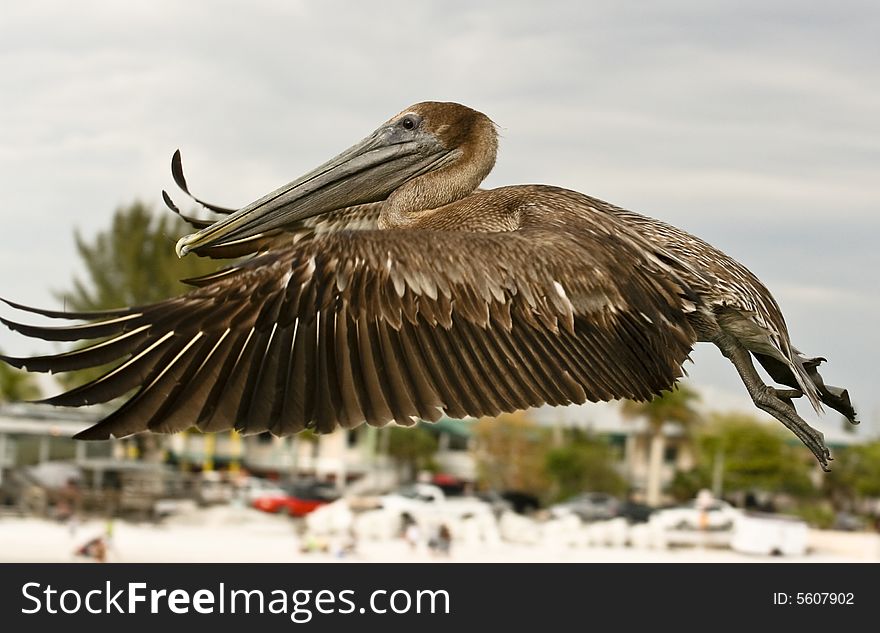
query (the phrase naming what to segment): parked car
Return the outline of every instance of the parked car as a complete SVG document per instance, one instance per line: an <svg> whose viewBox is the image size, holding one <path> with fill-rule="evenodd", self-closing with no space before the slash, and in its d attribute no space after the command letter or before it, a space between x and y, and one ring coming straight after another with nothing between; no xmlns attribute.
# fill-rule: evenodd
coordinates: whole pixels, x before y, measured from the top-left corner
<svg viewBox="0 0 880 633"><path fill-rule="evenodd" d="M233 497L233 489L230 483L226 480L222 474L216 471L202 472L197 481L195 489L197 500L201 505L223 504L231 501Z"/></svg>
<svg viewBox="0 0 880 633"><path fill-rule="evenodd" d="M512 505L513 511L519 514L530 514L535 512L541 508L541 503L537 496L526 492L515 490L507 490L500 493L501 497Z"/></svg>
<svg viewBox="0 0 880 633"><path fill-rule="evenodd" d="M467 496L447 497L440 488L431 484L417 483L403 486L390 493L376 498L377 505L385 510L418 520L425 520L432 518L456 518L472 517L491 514L499 508L491 503L474 496Z"/></svg>
<svg viewBox="0 0 880 633"><path fill-rule="evenodd" d="M514 504L503 497L499 492L489 490L475 494L476 497L490 506L494 515L499 517L506 512L514 512Z"/></svg>
<svg viewBox="0 0 880 633"><path fill-rule="evenodd" d="M621 502L616 496L606 493L591 492L580 494L563 502L549 507L550 515L554 518L563 518L572 514L577 516L582 520L586 522L611 519L616 517L620 514Z"/></svg>
<svg viewBox="0 0 880 633"><path fill-rule="evenodd" d="M282 486L276 481L264 478L250 476L237 484L238 492L246 501L249 504L253 504L253 502L262 497L275 496L282 496L287 493Z"/></svg>
<svg viewBox="0 0 880 633"><path fill-rule="evenodd" d="M655 509L648 505L627 500L622 502L618 508L618 516L626 519L630 524L639 523L643 523L649 520Z"/></svg>
<svg viewBox="0 0 880 633"><path fill-rule="evenodd" d="M867 529L867 522L862 518L854 514L843 512L838 512L835 515L831 529L845 531L861 531Z"/></svg>
<svg viewBox="0 0 880 633"><path fill-rule="evenodd" d="M291 516L299 517L304 516L319 507L332 502L339 498L338 492L333 484L327 482L310 481L306 482L297 482L278 491L272 491L265 495L257 497L251 504L254 508L271 513L278 513L285 512Z"/></svg>
<svg viewBox="0 0 880 633"><path fill-rule="evenodd" d="M742 516L743 512L724 501L716 500L706 503L700 503L693 501L683 505L658 510L651 515L650 522L661 526L667 529L682 530L731 530L738 518Z"/></svg>

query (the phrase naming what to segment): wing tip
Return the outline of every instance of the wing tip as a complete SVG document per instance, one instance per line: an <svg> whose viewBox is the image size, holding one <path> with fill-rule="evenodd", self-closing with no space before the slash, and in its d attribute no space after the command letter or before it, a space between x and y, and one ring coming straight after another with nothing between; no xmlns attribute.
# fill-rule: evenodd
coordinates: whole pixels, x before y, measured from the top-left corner
<svg viewBox="0 0 880 633"><path fill-rule="evenodd" d="M23 357L17 357L0 354L0 361L4 362L9 365L18 369L26 371L31 371L27 369L27 361L30 359Z"/></svg>
<svg viewBox="0 0 880 633"><path fill-rule="evenodd" d="M110 431L99 422L73 435L73 440L101 441L110 440L112 435Z"/></svg>

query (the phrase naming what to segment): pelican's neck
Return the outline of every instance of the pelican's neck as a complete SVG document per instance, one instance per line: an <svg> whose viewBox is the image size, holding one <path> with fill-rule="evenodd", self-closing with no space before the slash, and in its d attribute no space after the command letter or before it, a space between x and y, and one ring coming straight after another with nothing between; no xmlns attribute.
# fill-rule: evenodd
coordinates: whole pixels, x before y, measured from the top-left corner
<svg viewBox="0 0 880 633"><path fill-rule="evenodd" d="M462 199L474 192L494 166L497 145L493 137L489 146L467 146L460 148L460 155L455 161L443 168L430 172L412 180L397 189L387 198L382 207L379 222L380 228L403 228L438 212L442 207Z"/></svg>

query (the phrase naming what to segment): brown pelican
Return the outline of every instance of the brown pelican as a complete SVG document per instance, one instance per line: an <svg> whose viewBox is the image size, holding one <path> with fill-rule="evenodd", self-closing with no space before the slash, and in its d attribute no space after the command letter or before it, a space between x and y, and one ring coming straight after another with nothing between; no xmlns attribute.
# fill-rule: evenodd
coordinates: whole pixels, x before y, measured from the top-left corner
<svg viewBox="0 0 880 633"><path fill-rule="evenodd" d="M311 172L235 212L201 203L227 216L214 223L187 218L198 231L179 240L176 251L217 258L252 256L212 275L189 281L196 288L182 296L150 305L91 313L68 313L10 305L42 316L85 321L60 328L3 322L30 337L59 341L98 340L90 346L57 355L3 360L32 371L68 371L116 362L102 377L43 402L67 406L94 404L132 394L112 413L77 436L86 439L121 437L144 431L172 432L188 428L290 434L309 427L325 433L339 426L410 424L416 419L493 415L543 404L560 405L621 398L646 399L673 387L695 342L712 342L734 364L756 406L772 415L797 435L826 469L829 454L821 434L798 416L791 398L805 396L818 412L824 403L856 422L847 391L825 385L816 369L822 358L805 358L792 347L780 309L764 285L742 265L702 241L674 227L570 190L540 185L478 189L496 161L496 127L485 115L455 103L423 102L397 114L356 145ZM764 385L751 360L756 359L785 390ZM177 153L172 163L177 184L189 195Z"/></svg>

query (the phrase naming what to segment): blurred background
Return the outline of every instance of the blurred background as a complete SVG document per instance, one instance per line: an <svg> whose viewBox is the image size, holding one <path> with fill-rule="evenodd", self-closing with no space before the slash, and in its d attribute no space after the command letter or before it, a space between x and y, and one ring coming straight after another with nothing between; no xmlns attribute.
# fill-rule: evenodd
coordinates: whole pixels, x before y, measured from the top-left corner
<svg viewBox="0 0 880 633"><path fill-rule="evenodd" d="M85 444L69 438L101 416L101 410L63 410L20 403L88 378L33 377L0 365L0 561L570 560L589 561L879 560L880 556L880 401L875 360L880 352L880 258L878 254L880 140L880 12L875 3L699 2L438 2L396 2L33 2L4 8L0 33L0 297L52 309L99 309L157 300L184 291L175 280L211 270L193 257L177 261L172 245L186 231L161 204L160 190L173 190L169 167L172 151L181 148L191 188L200 196L227 207L244 205L329 158L411 103L424 100L458 101L489 114L502 131L499 161L485 186L541 182L568 187L677 224L741 260L768 285L784 310L794 342L805 354L826 356L828 382L848 388L863 424L853 428L835 414L800 413L824 432L835 457L831 474L822 473L804 446L752 406L732 366L711 347L698 346L682 389L647 404L626 402L531 410L493 420L446 420L409 429L365 427L320 437L306 433L293 438L190 433ZM3 330L0 352L17 356L58 352ZM21 318L3 304L0 317Z"/></svg>

